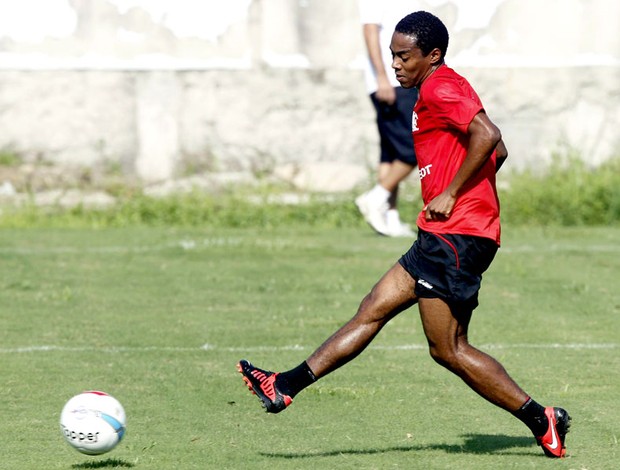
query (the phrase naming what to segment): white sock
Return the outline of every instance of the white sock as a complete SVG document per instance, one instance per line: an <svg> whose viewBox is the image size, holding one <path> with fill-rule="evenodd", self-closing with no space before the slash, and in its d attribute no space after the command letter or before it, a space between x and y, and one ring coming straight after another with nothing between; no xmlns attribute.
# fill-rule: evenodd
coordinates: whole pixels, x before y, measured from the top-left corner
<svg viewBox="0 0 620 470"><path fill-rule="evenodd" d="M386 202L392 193L379 184L376 184L368 193L369 197L374 200L382 202Z"/></svg>
<svg viewBox="0 0 620 470"><path fill-rule="evenodd" d="M386 218L387 224L390 227L394 226L395 227L400 225L401 223L398 210L396 209L389 209L386 214Z"/></svg>

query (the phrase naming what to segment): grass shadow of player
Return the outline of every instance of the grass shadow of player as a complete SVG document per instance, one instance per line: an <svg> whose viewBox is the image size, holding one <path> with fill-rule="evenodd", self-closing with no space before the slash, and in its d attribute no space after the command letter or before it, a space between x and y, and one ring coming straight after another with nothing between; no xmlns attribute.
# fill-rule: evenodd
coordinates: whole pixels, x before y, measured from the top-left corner
<svg viewBox="0 0 620 470"><path fill-rule="evenodd" d="M465 439L463 443L457 444L408 445L379 448L355 449L345 449L320 452L281 453L273 452L260 452L262 456L286 459L298 459L335 456L344 455L367 455L380 454L394 452L418 452L428 450L441 450L447 453L484 454L492 454L515 448L530 447L536 443L532 437L519 437L503 435L468 434L461 436ZM531 452L523 452L523 455L531 455ZM510 455L516 455L512 451Z"/></svg>
<svg viewBox="0 0 620 470"><path fill-rule="evenodd" d="M77 469L94 469L117 468L131 468L135 466L133 463L128 462L121 459L107 458L109 459L87 462L72 465L72 468Z"/></svg>

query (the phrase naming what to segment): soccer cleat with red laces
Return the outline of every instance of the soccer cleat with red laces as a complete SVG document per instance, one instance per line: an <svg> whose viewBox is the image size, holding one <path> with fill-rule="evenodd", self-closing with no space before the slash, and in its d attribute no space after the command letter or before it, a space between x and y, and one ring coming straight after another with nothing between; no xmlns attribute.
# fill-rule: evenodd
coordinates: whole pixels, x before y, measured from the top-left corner
<svg viewBox="0 0 620 470"><path fill-rule="evenodd" d="M570 428L571 418L563 408L545 407L545 413L549 423L547 432L542 436L536 437L537 442L542 448L546 456L552 458L563 458L566 452L565 441L565 437Z"/></svg>
<svg viewBox="0 0 620 470"><path fill-rule="evenodd" d="M271 413L278 413L283 410L292 403L293 399L289 396L280 392L277 388L275 383L278 373L263 370L255 367L246 360L241 360L237 365L237 369L242 374L243 379L247 386L253 393L259 397L265 410Z"/></svg>

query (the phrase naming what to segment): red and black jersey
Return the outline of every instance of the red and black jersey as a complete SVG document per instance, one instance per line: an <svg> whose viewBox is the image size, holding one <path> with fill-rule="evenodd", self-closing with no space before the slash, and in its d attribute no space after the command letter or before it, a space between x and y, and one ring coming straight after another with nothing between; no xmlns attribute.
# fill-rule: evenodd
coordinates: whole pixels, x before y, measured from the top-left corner
<svg viewBox="0 0 620 470"><path fill-rule="evenodd" d="M422 197L425 205L447 188L466 157L469 143L468 127L475 115L484 110L480 99L467 80L444 64L422 83L419 98L414 108L413 124L412 129L421 182ZM423 211L418 215L417 226L430 233L470 235L493 239L499 246L500 239L499 201L496 188L496 155L494 151L491 157L474 177L462 188L450 217L444 221L427 221Z"/></svg>

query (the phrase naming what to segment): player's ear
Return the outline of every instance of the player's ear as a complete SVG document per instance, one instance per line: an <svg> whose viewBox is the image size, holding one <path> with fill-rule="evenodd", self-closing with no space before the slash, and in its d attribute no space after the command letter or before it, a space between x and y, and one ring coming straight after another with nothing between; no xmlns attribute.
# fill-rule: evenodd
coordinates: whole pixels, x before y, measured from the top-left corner
<svg viewBox="0 0 620 470"><path fill-rule="evenodd" d="M439 48L435 48L429 53L429 57L431 65L435 65L440 64L443 60L442 52Z"/></svg>

